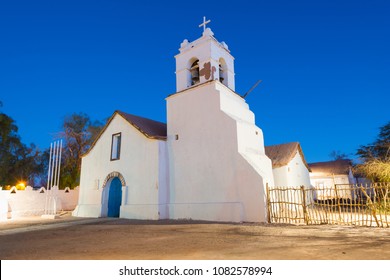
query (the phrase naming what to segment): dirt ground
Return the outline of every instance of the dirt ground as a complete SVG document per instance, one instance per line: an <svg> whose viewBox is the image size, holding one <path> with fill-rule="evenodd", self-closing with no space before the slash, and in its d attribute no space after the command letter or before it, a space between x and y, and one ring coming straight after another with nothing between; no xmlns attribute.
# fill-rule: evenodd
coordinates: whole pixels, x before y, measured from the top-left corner
<svg viewBox="0 0 390 280"><path fill-rule="evenodd" d="M0 259L4 260L29 259L42 260L87 259L91 260L132 259L146 260L155 259L183 260L194 259L212 260L217 259L227 260L252 259L287 260L291 259L302 260L330 260L341 259L364 260L390 260L390 229L384 228L374 228L324 225L318 226L301 226L274 224L244 224L185 221L142 221L122 219L104 218L96 219L71 217L68 212L58 219L52 220L46 220L39 217L11 220L0 222Z"/></svg>

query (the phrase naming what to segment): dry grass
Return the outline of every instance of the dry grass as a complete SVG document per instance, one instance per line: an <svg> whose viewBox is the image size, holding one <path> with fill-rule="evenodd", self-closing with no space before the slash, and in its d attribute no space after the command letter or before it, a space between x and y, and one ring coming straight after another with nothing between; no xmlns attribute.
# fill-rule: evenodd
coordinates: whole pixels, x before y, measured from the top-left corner
<svg viewBox="0 0 390 280"><path fill-rule="evenodd" d="M355 171L359 173L363 174L369 179L373 181L380 182L390 182L390 161L383 161L375 159L362 164L360 164L355 167Z"/></svg>

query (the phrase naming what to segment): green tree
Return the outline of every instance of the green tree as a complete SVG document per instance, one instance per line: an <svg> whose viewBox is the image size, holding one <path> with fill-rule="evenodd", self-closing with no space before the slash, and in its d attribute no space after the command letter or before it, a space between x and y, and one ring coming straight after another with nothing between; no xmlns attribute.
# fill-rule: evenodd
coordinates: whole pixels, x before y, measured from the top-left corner
<svg viewBox="0 0 390 280"><path fill-rule="evenodd" d="M64 139L64 145L62 155L62 160L60 184L60 188L69 187L74 187L78 185L80 180L81 162L81 157L89 148L100 132L103 124L98 121L91 121L90 117L83 113L75 114L73 114L65 117L62 126L63 131L60 133L60 137Z"/></svg>
<svg viewBox="0 0 390 280"><path fill-rule="evenodd" d="M40 153L38 149L32 144L29 147L23 144L18 134L18 128L13 119L4 113L0 113L0 185L14 185L19 181L26 181L29 185L34 185L34 177L41 172Z"/></svg>
<svg viewBox="0 0 390 280"><path fill-rule="evenodd" d="M368 145L362 146L357 150L357 154L363 162L363 163L357 165L356 170L361 173L373 181L384 182L390 182L390 122L381 127L377 139L373 143Z"/></svg>
<svg viewBox="0 0 390 280"><path fill-rule="evenodd" d="M376 140L371 144L363 146L360 147L357 152L357 155L364 160L367 161L367 160L376 159L384 161L389 161L390 157L390 122L388 122L388 123L381 127L380 126L380 131L378 136Z"/></svg>

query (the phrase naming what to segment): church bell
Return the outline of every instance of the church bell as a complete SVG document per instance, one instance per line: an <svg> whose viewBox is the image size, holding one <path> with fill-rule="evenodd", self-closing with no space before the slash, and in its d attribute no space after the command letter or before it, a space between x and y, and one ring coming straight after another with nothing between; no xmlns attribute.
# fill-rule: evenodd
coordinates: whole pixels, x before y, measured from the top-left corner
<svg viewBox="0 0 390 280"><path fill-rule="evenodd" d="M192 66L190 71L191 73L191 79L192 85L199 83L199 68L198 64L195 64L193 67Z"/></svg>

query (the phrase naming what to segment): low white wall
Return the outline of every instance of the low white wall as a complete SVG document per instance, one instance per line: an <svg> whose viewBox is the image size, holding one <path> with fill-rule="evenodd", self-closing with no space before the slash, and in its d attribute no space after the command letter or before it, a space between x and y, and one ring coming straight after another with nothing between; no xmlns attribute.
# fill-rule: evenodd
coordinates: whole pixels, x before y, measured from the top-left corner
<svg viewBox="0 0 390 280"><path fill-rule="evenodd" d="M44 214L47 195L45 187L37 190L35 190L29 186L24 190L18 190L14 187L9 190L0 190L0 220L5 220L9 218L38 215ZM79 191L79 187L72 190L68 188L64 190L57 190L57 211L69 211L74 209L77 204Z"/></svg>

